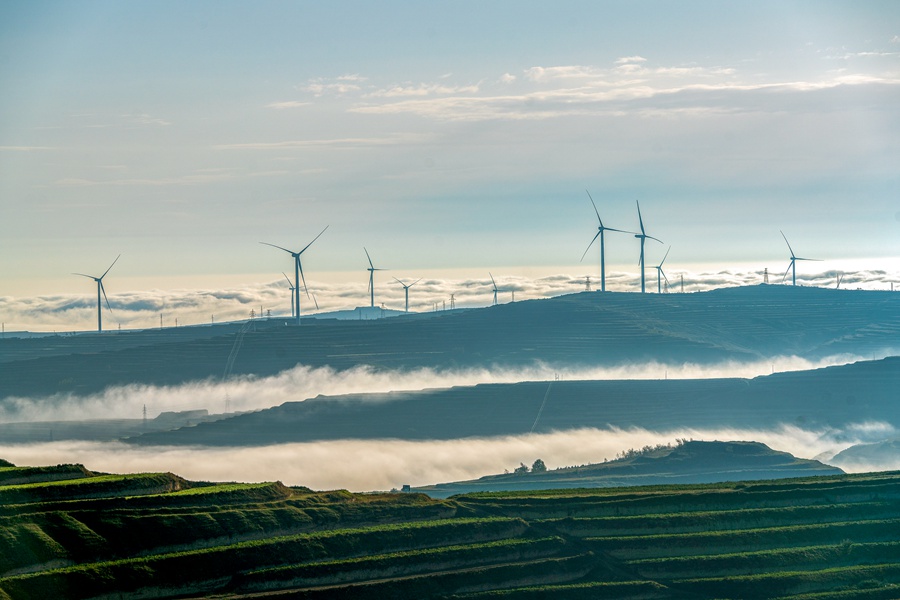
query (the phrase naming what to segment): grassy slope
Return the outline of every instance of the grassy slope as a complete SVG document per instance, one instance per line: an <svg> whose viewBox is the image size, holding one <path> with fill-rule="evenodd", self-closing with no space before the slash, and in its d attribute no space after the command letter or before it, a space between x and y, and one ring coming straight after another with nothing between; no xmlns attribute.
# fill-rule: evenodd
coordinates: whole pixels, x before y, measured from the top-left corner
<svg viewBox="0 0 900 600"><path fill-rule="evenodd" d="M273 484L198 484L167 474L97 475L78 466L82 479L0 486L0 598L86 598L139 592L144 597L204 596L215 593L245 598L265 592L276 598L475 598L500 597L534 598L829 597L892 597L900 581L900 474L835 475L775 481L629 488L577 489L473 494L439 501L419 494L354 494L342 491L319 492ZM178 489L160 489L160 482L178 482Z"/></svg>

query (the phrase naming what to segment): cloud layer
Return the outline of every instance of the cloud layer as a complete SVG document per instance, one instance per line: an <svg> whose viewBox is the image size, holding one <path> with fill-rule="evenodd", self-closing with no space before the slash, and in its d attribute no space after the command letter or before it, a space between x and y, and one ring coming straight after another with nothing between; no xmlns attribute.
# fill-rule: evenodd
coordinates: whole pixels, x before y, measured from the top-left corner
<svg viewBox="0 0 900 600"><path fill-rule="evenodd" d="M103 309L104 329L139 329L160 327L160 314L166 327L191 325L247 319L254 315L290 316L292 299L288 280L282 280L217 290L157 290L118 292L111 281L106 282L112 312ZM96 329L96 296L92 293L22 297L0 296L0 311L6 332L21 331L49 332L88 331ZM425 277L409 289L410 311L416 312L489 306L493 300L493 288L489 277L465 279L438 279ZM500 303L551 297L599 287L599 277L561 274L535 278L495 275ZM804 264L798 270L797 285L836 287L839 279L842 289L890 289L893 283L900 291L900 271L882 269L850 271L831 269L816 271ZM307 315L367 306L369 300L364 281L349 283L327 283L309 279L309 296L301 293L301 312ZM759 284L763 282L764 270L725 269L716 271L687 271L674 268L667 272L669 283L663 282L670 292L680 292L683 277L685 292L707 291L715 288ZM395 310L405 310L405 297L402 285L392 278L378 276L376 280L376 304ZM607 290L632 292L641 289L638 272L611 271L607 273ZM647 291L656 292L657 283L652 266L647 273ZM769 273L770 283L781 283L781 273ZM405 278L404 283L412 283L416 278ZM593 271L595 267L585 266L585 271Z"/></svg>
<svg viewBox="0 0 900 600"><path fill-rule="evenodd" d="M170 471L194 480L255 482L279 480L289 485L304 485L315 489L386 490L407 484L421 485L470 479L514 469L521 462L530 464L539 457L551 468L602 462L627 449L673 442L677 439L758 441L803 458L829 457L852 444L873 439L872 429L882 437L890 426L868 423L849 427L842 431L817 431L788 426L765 430L724 429L715 431L687 429L657 432L640 429L587 429L549 434L480 439L414 442L397 440L350 440L278 445L259 448L209 448L133 447L119 443L63 442L0 447L0 457L21 465L40 465L79 462L94 470L109 472Z"/></svg>

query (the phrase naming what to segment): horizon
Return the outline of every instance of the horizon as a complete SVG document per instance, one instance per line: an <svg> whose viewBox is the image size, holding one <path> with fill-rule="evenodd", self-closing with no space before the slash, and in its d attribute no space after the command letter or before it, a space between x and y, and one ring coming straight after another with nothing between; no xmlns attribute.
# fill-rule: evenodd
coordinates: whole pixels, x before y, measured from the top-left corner
<svg viewBox="0 0 900 600"><path fill-rule="evenodd" d="M210 285L193 287L185 286L151 287L145 284L156 280L145 277L117 277L113 269L103 280L112 312L103 306L104 331L160 328L160 314L163 318L163 328L240 322L250 319L250 310L255 317L290 318L292 298L281 272L266 281L249 281L249 275L190 277L179 278L184 283L205 279ZM0 318L5 333L96 333L96 285L93 281L80 292L34 294L20 297L0 296ZM470 309L490 306L494 298L488 274L466 269L435 269L437 277L421 276L421 281L410 289L410 313L424 313L451 309L451 294L456 308ZM589 276L591 291L599 291L599 273L577 275L561 272L565 267L523 267L495 271L499 304L519 301L548 298L586 291ZM841 289L880 291L900 290L900 262L889 258L834 261L832 268L815 271L804 266L798 269L797 286L835 288L840 277ZM366 275L361 272L310 273L306 279L312 296L301 295L301 317L369 307ZM764 284L764 266L741 265L686 265L689 269L664 267L669 283L662 279L662 293L681 293L681 277L684 276L684 294L726 288ZM376 283L376 308L404 311L404 289L393 277L407 281L418 279L421 275L387 271ZM640 293L639 269L619 270L624 265L607 265L607 292ZM770 285L791 285L790 272L768 270ZM655 266L648 265L647 293L658 294ZM121 289L123 281L132 284L129 289Z"/></svg>

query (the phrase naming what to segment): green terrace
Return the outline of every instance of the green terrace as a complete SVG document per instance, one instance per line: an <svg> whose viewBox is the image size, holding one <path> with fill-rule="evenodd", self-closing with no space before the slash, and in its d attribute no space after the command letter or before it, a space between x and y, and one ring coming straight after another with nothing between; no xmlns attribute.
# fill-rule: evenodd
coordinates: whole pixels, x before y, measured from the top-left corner
<svg viewBox="0 0 900 600"><path fill-rule="evenodd" d="M480 493L439 500L417 493L352 493L340 490L320 492L275 483L193 483L170 473L98 475L77 464L35 468L9 466L0 469L0 598L7 600L55 598L539 598L900 598L900 473L837 475L770 481L692 485Z"/></svg>

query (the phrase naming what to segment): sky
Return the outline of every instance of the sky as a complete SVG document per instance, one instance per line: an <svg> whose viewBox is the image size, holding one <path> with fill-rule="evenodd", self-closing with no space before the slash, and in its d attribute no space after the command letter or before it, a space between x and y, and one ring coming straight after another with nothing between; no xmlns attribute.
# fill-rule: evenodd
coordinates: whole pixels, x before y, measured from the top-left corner
<svg viewBox="0 0 900 600"><path fill-rule="evenodd" d="M416 310L430 309L452 289L484 284L474 302L490 303L489 272L505 285L578 291L585 274L599 279L598 245L579 262L598 227L588 190L606 226L636 232L638 200L647 232L664 243L647 242L648 282L669 246L668 273L741 273L733 279L758 283L763 267L781 277L790 257L781 230L798 256L823 260L797 265L804 283L832 282L841 272L872 272L884 290L900 268L900 4L892 1L614 2L236 2L12 1L0 3L0 318L5 328L42 330L90 328L96 284L72 272L99 276L121 254L104 284L114 311L122 315L135 297L153 305L145 316L118 319L138 327L185 297L247 296L233 315L244 314L294 274L291 257L261 241L298 251L329 227L302 257L305 276L318 301L334 309L367 304L366 248L379 272L379 288L401 309L402 288L391 278L431 280L439 291L417 301ZM639 241L625 233L606 236L607 273L622 292L638 290ZM198 322L224 307L206 305L181 320ZM287 295L269 305L290 314Z"/></svg>

